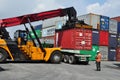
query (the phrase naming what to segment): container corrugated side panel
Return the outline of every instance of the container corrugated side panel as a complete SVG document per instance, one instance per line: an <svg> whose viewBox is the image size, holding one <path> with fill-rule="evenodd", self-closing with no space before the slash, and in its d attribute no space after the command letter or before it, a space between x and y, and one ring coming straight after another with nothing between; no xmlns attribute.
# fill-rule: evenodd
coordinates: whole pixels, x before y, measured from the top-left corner
<svg viewBox="0 0 120 80"><path fill-rule="evenodd" d="M117 48L116 59L118 61L120 61L120 47Z"/></svg>
<svg viewBox="0 0 120 80"><path fill-rule="evenodd" d="M69 29L71 30L66 30L62 32L62 41L61 39L62 43L61 41L61 47L65 49L72 49L77 48L73 45L76 44L74 42L74 38L75 32L74 34L74 29Z"/></svg>
<svg viewBox="0 0 120 80"><path fill-rule="evenodd" d="M118 22L117 33L120 34L120 22Z"/></svg>
<svg viewBox="0 0 120 80"><path fill-rule="evenodd" d="M87 49L87 50L92 48L92 31L90 30L88 30L77 28L78 29L74 28L76 29L71 29L62 31L56 32L56 37L55 35L56 39L55 41L57 42L55 44L59 46L57 47L61 47L63 49L73 49L82 50Z"/></svg>
<svg viewBox="0 0 120 80"><path fill-rule="evenodd" d="M116 47L117 45L117 35L115 34L109 34L109 47Z"/></svg>
<svg viewBox="0 0 120 80"><path fill-rule="evenodd" d="M100 25L100 16L96 14L89 13L89 14L78 16L79 21L80 20L84 20L86 24L88 24L92 26L94 30L95 29L99 29Z"/></svg>
<svg viewBox="0 0 120 80"><path fill-rule="evenodd" d="M78 48L79 44L78 42L78 46L76 43L76 46L75 45L75 40L74 36L76 33L75 34L74 29L68 29L70 30L65 30L56 32L56 37L55 35L56 39L55 42L56 40L56 45L57 47L61 47L63 49L76 49L76 47ZM83 46L80 46L79 48L82 49L83 49ZM78 39L78 41L81 41L83 39ZM83 33L82 31L81 34Z"/></svg>
<svg viewBox="0 0 120 80"><path fill-rule="evenodd" d="M92 44L92 49L90 50L80 50L80 54L90 55L92 56L88 59L91 61L94 61L96 56L97 51L99 50L99 46L93 45Z"/></svg>
<svg viewBox="0 0 120 80"><path fill-rule="evenodd" d="M91 19L90 23L93 27L93 29L100 29L100 15L94 14L91 13L90 15Z"/></svg>
<svg viewBox="0 0 120 80"><path fill-rule="evenodd" d="M109 44L109 39L108 41L109 37L109 33L110 32L106 31L101 30L100 32L99 30L99 45L102 46L108 46Z"/></svg>
<svg viewBox="0 0 120 80"><path fill-rule="evenodd" d="M78 20L84 20L85 23L91 25L90 22L90 18L91 18L89 14L85 14L85 15L78 16Z"/></svg>
<svg viewBox="0 0 120 80"><path fill-rule="evenodd" d="M109 26L109 33L117 34L117 30L118 22L115 20L110 19Z"/></svg>
<svg viewBox="0 0 120 80"><path fill-rule="evenodd" d="M55 24L55 28L58 29L62 29L62 27L66 22L66 20L62 20L60 21L56 21Z"/></svg>
<svg viewBox="0 0 120 80"><path fill-rule="evenodd" d="M97 30L92 30L92 44L99 45L99 31Z"/></svg>
<svg viewBox="0 0 120 80"><path fill-rule="evenodd" d="M109 17L105 16L100 16L100 30L110 31L109 30Z"/></svg>
<svg viewBox="0 0 120 80"><path fill-rule="evenodd" d="M50 18L52 19L47 19L42 22L43 27L41 28L46 28L52 26L56 25L55 24L56 18Z"/></svg>
<svg viewBox="0 0 120 80"><path fill-rule="evenodd" d="M108 51L108 60L111 61L115 61L116 59L116 49L114 48L109 48Z"/></svg>
<svg viewBox="0 0 120 80"><path fill-rule="evenodd" d="M42 37L53 36L55 35L55 26L50 26L52 27L44 28L42 30Z"/></svg>
<svg viewBox="0 0 120 80"><path fill-rule="evenodd" d="M36 30L42 30L42 24L38 25L33 28Z"/></svg>
<svg viewBox="0 0 120 80"><path fill-rule="evenodd" d="M54 36L48 36L50 37L45 37L41 38L41 43L45 43L44 42L47 44L54 44Z"/></svg>
<svg viewBox="0 0 120 80"><path fill-rule="evenodd" d="M102 60L106 60L104 61L108 60L108 47L106 46L99 46L99 51L101 52L102 56Z"/></svg>

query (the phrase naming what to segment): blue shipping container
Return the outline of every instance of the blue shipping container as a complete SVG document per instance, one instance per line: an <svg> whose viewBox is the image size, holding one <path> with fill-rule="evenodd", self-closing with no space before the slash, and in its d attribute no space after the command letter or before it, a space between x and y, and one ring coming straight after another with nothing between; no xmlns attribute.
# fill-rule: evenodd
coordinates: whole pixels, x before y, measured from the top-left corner
<svg viewBox="0 0 120 80"><path fill-rule="evenodd" d="M108 31L109 29L109 17L104 16L100 16L100 30L103 30Z"/></svg>
<svg viewBox="0 0 120 80"><path fill-rule="evenodd" d="M116 49L114 48L115 49L109 48L109 49L108 53L109 51L108 56L108 60L111 61L116 61Z"/></svg>
<svg viewBox="0 0 120 80"><path fill-rule="evenodd" d="M36 30L41 30L42 28L42 24L40 25L38 25L33 28Z"/></svg>
<svg viewBox="0 0 120 80"><path fill-rule="evenodd" d="M120 33L120 22L118 22L118 24L117 31L119 35Z"/></svg>
<svg viewBox="0 0 120 80"><path fill-rule="evenodd" d="M95 45L99 45L99 31L97 30L92 30L92 44Z"/></svg>
<svg viewBox="0 0 120 80"><path fill-rule="evenodd" d="M117 45L117 35L115 34L110 34L109 37L109 47L116 47Z"/></svg>

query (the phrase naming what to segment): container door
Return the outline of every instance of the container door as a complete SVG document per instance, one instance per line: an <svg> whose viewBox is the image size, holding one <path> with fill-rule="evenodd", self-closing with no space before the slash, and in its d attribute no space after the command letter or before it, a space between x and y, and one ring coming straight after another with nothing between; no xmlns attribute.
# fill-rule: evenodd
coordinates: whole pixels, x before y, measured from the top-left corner
<svg viewBox="0 0 120 80"><path fill-rule="evenodd" d="M100 16L100 30L110 31L109 30L109 17L104 16Z"/></svg>
<svg viewBox="0 0 120 80"><path fill-rule="evenodd" d="M116 49L114 48L115 49L109 48L108 59L110 61L115 61L116 59Z"/></svg>
<svg viewBox="0 0 120 80"><path fill-rule="evenodd" d="M99 51L101 52L102 56L102 60L108 60L108 47L106 46L99 46Z"/></svg>
<svg viewBox="0 0 120 80"><path fill-rule="evenodd" d="M85 42L84 37L84 33L83 29L75 29L74 33L72 34L75 34L73 40L72 39L73 45L75 45L74 49L80 49L80 50L84 49ZM68 33L68 35L69 35L69 34Z"/></svg>
<svg viewBox="0 0 120 80"><path fill-rule="evenodd" d="M120 34L120 22L118 22L117 33Z"/></svg>
<svg viewBox="0 0 120 80"><path fill-rule="evenodd" d="M95 45L99 45L99 31L97 30L93 30L92 33L92 44Z"/></svg>
<svg viewBox="0 0 120 80"><path fill-rule="evenodd" d="M92 48L92 30L90 30L84 29L84 42L85 40L84 50L91 50Z"/></svg>
<svg viewBox="0 0 120 80"><path fill-rule="evenodd" d="M114 47L114 49L117 45L117 35L115 34L110 34L109 37L109 47Z"/></svg>
<svg viewBox="0 0 120 80"><path fill-rule="evenodd" d="M90 20L92 27L93 25L93 29L100 29L100 16L96 14L92 14L91 12L90 16L91 18L91 22Z"/></svg>
<svg viewBox="0 0 120 80"><path fill-rule="evenodd" d="M100 31L99 38L99 45L102 46L108 46L108 42L109 34L107 31Z"/></svg>
<svg viewBox="0 0 120 80"><path fill-rule="evenodd" d="M115 20L110 20L109 27L109 32L113 34L117 34L117 30L118 22Z"/></svg>

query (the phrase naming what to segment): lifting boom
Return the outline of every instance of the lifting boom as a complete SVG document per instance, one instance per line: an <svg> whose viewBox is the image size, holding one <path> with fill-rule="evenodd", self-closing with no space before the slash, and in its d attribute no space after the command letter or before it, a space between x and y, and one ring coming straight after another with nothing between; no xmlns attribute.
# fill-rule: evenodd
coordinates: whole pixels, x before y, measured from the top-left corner
<svg viewBox="0 0 120 80"><path fill-rule="evenodd" d="M12 61L20 59L18 60L21 60L25 55L24 59L26 56L31 60L43 60L48 61L50 60L51 62L58 63L61 61L62 57L60 50L60 48L43 48L43 46L42 46L40 41L36 34L36 33L31 23L32 22L36 21L43 20L56 17L61 16L59 17L68 16L68 20L66 24L69 25L71 25L71 23L75 23L77 20L76 15L76 11L73 7L69 7L71 8L59 9L43 12L38 13L23 15L24 16L11 17L13 18L0 19L0 35L2 36L0 40L0 41L2 45L0 45L0 62L5 61L9 58L13 60ZM19 35L19 31L21 33L23 32L20 30L18 30L18 35L16 31L17 36L16 39L18 42L18 44L16 44L16 43L7 37L10 37L5 35L10 35L8 34L7 33L7 32L5 28L7 27L11 27L19 25L24 25L27 32L29 35L29 31L25 24L28 23L29 23L30 26L32 31L34 34L39 45L39 49L37 46L36 48L36 45L34 41L35 40L31 40L33 41L32 43L28 41L26 44L20 44L21 41L22 43L22 39ZM33 42L34 46L32 44ZM4 47L3 45L4 43Z"/></svg>
<svg viewBox="0 0 120 80"><path fill-rule="evenodd" d="M76 12L74 8L72 7L69 8L61 9L54 10L43 12L31 14L29 14L21 16L9 18L3 19L0 20L0 27L8 27L15 26L23 24L28 23L28 18L29 18L31 22L42 20L48 19L51 18L60 16L61 17L67 15L68 15L69 20L73 20L73 18L76 18Z"/></svg>

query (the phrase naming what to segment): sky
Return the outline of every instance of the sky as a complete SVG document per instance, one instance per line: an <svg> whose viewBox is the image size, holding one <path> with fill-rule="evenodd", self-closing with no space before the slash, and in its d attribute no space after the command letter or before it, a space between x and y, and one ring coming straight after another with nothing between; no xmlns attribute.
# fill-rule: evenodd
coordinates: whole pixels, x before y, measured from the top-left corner
<svg viewBox="0 0 120 80"><path fill-rule="evenodd" d="M0 19L2 19L12 17L28 14L41 12L44 11L52 10L60 8L65 8L73 6L76 9L78 17L80 15L81 15L89 13L93 13L107 16L111 17L120 16L120 1L118 0L0 0ZM20 29L25 29L21 26L19 26L15 27L7 28L7 29L11 35L13 34L15 30Z"/></svg>

